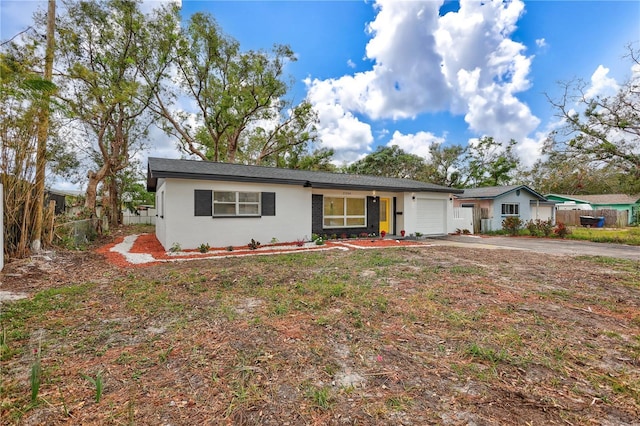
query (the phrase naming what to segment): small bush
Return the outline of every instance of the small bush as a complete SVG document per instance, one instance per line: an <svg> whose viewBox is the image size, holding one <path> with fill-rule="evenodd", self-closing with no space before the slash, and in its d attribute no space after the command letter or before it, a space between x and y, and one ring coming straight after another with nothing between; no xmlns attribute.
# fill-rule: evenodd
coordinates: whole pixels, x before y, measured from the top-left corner
<svg viewBox="0 0 640 426"><path fill-rule="evenodd" d="M249 244L247 245L250 250L256 250L261 244L261 243L253 239L252 238Z"/></svg>
<svg viewBox="0 0 640 426"><path fill-rule="evenodd" d="M509 216L504 219L502 223L502 227L504 231L506 231L509 235L514 236L518 235L519 232L523 225L522 221L519 217L515 216Z"/></svg>
<svg viewBox="0 0 640 426"><path fill-rule="evenodd" d="M202 253L207 253L210 249L210 248L209 244L205 243L202 243L198 248L199 252Z"/></svg>
<svg viewBox="0 0 640 426"><path fill-rule="evenodd" d="M554 229L554 234L561 238L565 238L569 233L570 235L570 229L566 227L567 226L563 223L559 221Z"/></svg>
<svg viewBox="0 0 640 426"><path fill-rule="evenodd" d="M172 253L176 253L182 251L181 245L179 243L175 242L170 248L169 251Z"/></svg>
<svg viewBox="0 0 640 426"><path fill-rule="evenodd" d="M553 230L553 226L551 220L543 220L537 219L535 220L529 220L525 226L529 232L530 236L542 236L549 237Z"/></svg>

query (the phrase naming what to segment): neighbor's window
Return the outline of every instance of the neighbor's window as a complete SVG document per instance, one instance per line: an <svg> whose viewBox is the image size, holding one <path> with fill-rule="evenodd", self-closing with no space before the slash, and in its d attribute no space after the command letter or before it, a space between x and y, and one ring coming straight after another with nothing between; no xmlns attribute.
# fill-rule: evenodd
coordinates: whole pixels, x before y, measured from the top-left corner
<svg viewBox="0 0 640 426"><path fill-rule="evenodd" d="M365 198L324 197L323 218L323 225L325 228L338 227L361 227L366 226L366 202Z"/></svg>
<svg viewBox="0 0 640 426"><path fill-rule="evenodd" d="M519 204L515 203L505 203L507 204L502 204L502 215L510 215L514 216L519 215Z"/></svg>
<svg viewBox="0 0 640 426"><path fill-rule="evenodd" d="M216 191L213 195L213 216L260 216L260 193L258 192L221 191Z"/></svg>

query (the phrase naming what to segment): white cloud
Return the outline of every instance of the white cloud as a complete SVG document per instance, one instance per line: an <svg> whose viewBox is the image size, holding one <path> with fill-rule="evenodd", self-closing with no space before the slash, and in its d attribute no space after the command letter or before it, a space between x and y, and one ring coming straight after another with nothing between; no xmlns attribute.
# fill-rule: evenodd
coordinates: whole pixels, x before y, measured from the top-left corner
<svg viewBox="0 0 640 426"><path fill-rule="evenodd" d="M372 120L383 119L397 120L414 118L421 114L448 111L456 115L463 115L470 129L479 135L491 135L504 143L513 138L522 142L538 125L540 120L533 115L529 107L515 95L530 88L529 76L532 57L525 54L526 46L511 39L518 20L524 12L524 3L519 0L507 2L462 0L458 11L439 16L441 1L417 2L400 2L392 0L378 0L375 4L377 16L367 27L372 37L366 47L366 58L374 63L370 70L327 80L307 80L310 101L316 106L339 105L345 118L354 121L358 116ZM416 141L422 140L418 135L413 135ZM333 124L339 118L333 116Z"/></svg>
<svg viewBox="0 0 640 426"><path fill-rule="evenodd" d="M595 72L591 75L591 84L585 94L586 99L590 99L599 96L607 96L612 95L619 90L619 86L614 78L608 77L609 69L599 65Z"/></svg>
<svg viewBox="0 0 640 426"><path fill-rule="evenodd" d="M445 139L442 137L438 137L429 132L420 131L414 134L403 134L398 131L395 131L387 146L391 146L396 145L406 152L412 154L417 155L426 159L430 158L429 147L433 142L440 144L444 143Z"/></svg>
<svg viewBox="0 0 640 426"><path fill-rule="evenodd" d="M538 48L543 48L547 46L546 40L543 38L539 38L541 39L536 39L535 42Z"/></svg>
<svg viewBox="0 0 640 426"><path fill-rule="evenodd" d="M348 59L347 64L348 67L352 68L356 68L356 64L350 59Z"/></svg>

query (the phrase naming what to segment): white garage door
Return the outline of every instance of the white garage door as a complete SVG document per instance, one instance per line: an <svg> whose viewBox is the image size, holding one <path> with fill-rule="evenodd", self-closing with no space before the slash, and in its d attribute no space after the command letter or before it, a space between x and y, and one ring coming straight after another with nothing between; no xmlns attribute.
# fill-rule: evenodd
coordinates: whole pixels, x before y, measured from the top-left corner
<svg viewBox="0 0 640 426"><path fill-rule="evenodd" d="M441 235L446 234L446 222L445 217L446 207L445 200L433 199L424 199L417 198L417 216L416 231L428 235Z"/></svg>
<svg viewBox="0 0 640 426"><path fill-rule="evenodd" d="M552 219L552 206L537 206L533 203L531 206L531 219L533 220L537 219L544 220L548 220Z"/></svg>

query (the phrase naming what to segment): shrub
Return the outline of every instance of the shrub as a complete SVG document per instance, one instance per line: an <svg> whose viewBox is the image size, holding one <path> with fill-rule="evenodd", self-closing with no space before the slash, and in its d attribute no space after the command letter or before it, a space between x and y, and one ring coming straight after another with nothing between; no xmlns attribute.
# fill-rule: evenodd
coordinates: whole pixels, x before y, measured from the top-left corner
<svg viewBox="0 0 640 426"><path fill-rule="evenodd" d="M531 220L528 221L525 226L529 232L533 236L543 236L547 237L550 236L553 230L553 226L551 220L544 220L536 219L535 221Z"/></svg>
<svg viewBox="0 0 640 426"><path fill-rule="evenodd" d="M514 236L518 235L519 231L522 227L523 223L519 217L515 216L509 216L504 219L502 223L502 228L510 235Z"/></svg>
<svg viewBox="0 0 640 426"><path fill-rule="evenodd" d="M541 234L540 233L536 224L533 220L530 220L526 222L525 227L528 231L531 236L538 236Z"/></svg>
<svg viewBox="0 0 640 426"><path fill-rule="evenodd" d="M570 232L569 228L567 228L565 224L561 222L558 222L554 230L554 234L561 238L565 238Z"/></svg>
<svg viewBox="0 0 640 426"><path fill-rule="evenodd" d="M210 249L210 247L208 243L202 243L198 248L199 252L202 253L207 253Z"/></svg>
<svg viewBox="0 0 640 426"><path fill-rule="evenodd" d="M545 221L538 220L539 222L538 227L542 233L545 237L549 237L552 233L553 231L553 227L552 220L550 219Z"/></svg>
<svg viewBox="0 0 640 426"><path fill-rule="evenodd" d="M253 239L252 238L249 244L248 242L248 248L251 250L256 250L261 244L261 243Z"/></svg>

